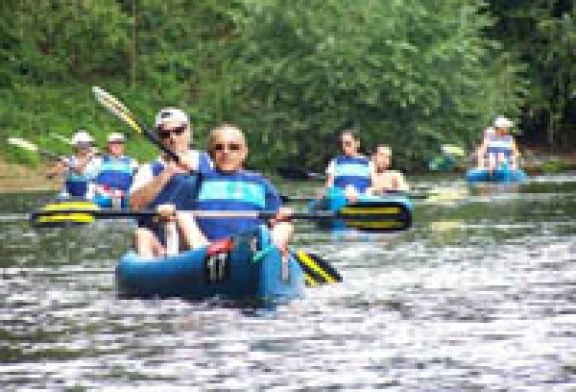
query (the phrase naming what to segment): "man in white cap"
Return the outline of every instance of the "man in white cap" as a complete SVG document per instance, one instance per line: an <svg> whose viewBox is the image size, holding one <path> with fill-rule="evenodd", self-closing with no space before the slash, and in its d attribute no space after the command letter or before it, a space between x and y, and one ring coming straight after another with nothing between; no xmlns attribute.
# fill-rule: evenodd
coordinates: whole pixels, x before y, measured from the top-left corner
<svg viewBox="0 0 576 392"><path fill-rule="evenodd" d="M488 170L492 172L503 165L512 170L518 169L518 159L520 155L518 148L513 136L510 134L510 130L513 126L513 122L502 116L498 116L493 123L494 133L485 137L478 151L478 167L485 167L485 158L487 161Z"/></svg>
<svg viewBox="0 0 576 392"><path fill-rule="evenodd" d="M210 171L213 165L207 153L189 149L192 138L192 128L188 116L180 109L169 107L158 112L155 121L155 131L161 143L180 157L178 163L165 154L161 155L158 159L141 167L135 177L130 192L130 204L133 209L154 208L168 204L177 209L188 209L195 199L198 188L198 177L194 173L204 173ZM144 257L151 257L166 253L166 242L165 227L161 226L150 220L141 220L135 235L135 246L138 253Z"/></svg>
<svg viewBox="0 0 576 392"><path fill-rule="evenodd" d="M125 139L123 134L116 132L108 134L107 141L107 154L100 159L99 171L94 183L96 183L94 200L100 207L108 207L119 208L128 206L127 198L129 190L132 184L133 176L138 168L138 164L136 160L124 154L125 143Z"/></svg>
<svg viewBox="0 0 576 392"><path fill-rule="evenodd" d="M64 198L74 197L90 199L92 196L92 182L97 175L100 163L98 157L96 157L93 148L93 139L87 131L83 130L78 130L73 137L73 141L75 149L75 153L71 156L63 157L47 173L48 178L63 174L66 177L64 190L61 192L59 197Z"/></svg>

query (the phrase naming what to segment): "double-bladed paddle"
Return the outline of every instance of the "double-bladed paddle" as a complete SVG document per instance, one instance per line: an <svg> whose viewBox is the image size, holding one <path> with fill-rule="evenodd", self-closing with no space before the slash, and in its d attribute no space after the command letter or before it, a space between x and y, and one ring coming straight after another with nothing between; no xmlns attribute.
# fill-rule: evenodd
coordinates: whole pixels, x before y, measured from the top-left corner
<svg viewBox="0 0 576 392"><path fill-rule="evenodd" d="M293 212L288 219L299 219L317 221L324 221L341 220L345 222L346 227L362 231L379 232L387 232L405 230L411 226L411 212L401 203L388 202L376 203L359 203L343 207L339 211ZM136 211L126 210L100 209L89 202L72 202L56 203L43 209L33 212L30 217L31 223L37 226L50 226L69 223L91 223L95 218L102 219L148 217L159 216L156 210L146 210ZM274 211L193 210L191 211L180 211L192 213L195 217L208 218L245 218L270 219L278 214Z"/></svg>
<svg viewBox="0 0 576 392"><path fill-rule="evenodd" d="M125 123L137 133L144 136L155 145L177 162L181 161L180 160L179 156L173 151L161 143L157 135L144 126L130 110L126 106L110 93L95 85L92 89L95 96L98 102Z"/></svg>
<svg viewBox="0 0 576 392"><path fill-rule="evenodd" d="M95 218L109 219L120 218L149 217L159 215L154 211L103 210L92 202L83 200L73 200L55 202L47 205L41 210L33 212L30 216L31 223L37 227L54 227L93 223ZM300 250L292 253L304 272L306 286L315 286L337 282L341 282L342 278L338 271L327 261L318 255ZM241 216L242 211L194 211L195 216L231 217L232 218ZM254 216L254 211L246 211L248 216ZM263 213L262 216L269 216L273 213Z"/></svg>
<svg viewBox="0 0 576 392"><path fill-rule="evenodd" d="M12 145L20 148L24 150L32 152L37 153L49 159L54 160L59 160L62 156L54 152L43 149L39 147L35 144L29 141L22 138L16 137L9 137L7 140L8 143Z"/></svg>

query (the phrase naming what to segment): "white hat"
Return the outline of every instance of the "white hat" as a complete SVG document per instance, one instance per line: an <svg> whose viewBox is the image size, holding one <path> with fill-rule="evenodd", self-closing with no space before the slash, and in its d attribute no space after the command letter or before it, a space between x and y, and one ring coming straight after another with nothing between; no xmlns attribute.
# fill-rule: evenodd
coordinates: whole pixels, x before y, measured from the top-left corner
<svg viewBox="0 0 576 392"><path fill-rule="evenodd" d="M190 124L189 118L187 114L181 110L173 107L169 107L161 110L157 115L155 119L155 128L167 122L171 121L182 122L180 123Z"/></svg>
<svg viewBox="0 0 576 392"><path fill-rule="evenodd" d="M500 116L495 119L494 123L494 127L498 129L508 129L512 128L513 124L514 123L507 118L503 116Z"/></svg>
<svg viewBox="0 0 576 392"><path fill-rule="evenodd" d="M93 142L93 138L91 136L87 131L83 130L79 130L74 135L72 140L74 144L85 143L91 143Z"/></svg>
<svg viewBox="0 0 576 392"><path fill-rule="evenodd" d="M107 141L108 143L117 142L124 142L125 140L125 138L123 134L121 133L115 132L108 134Z"/></svg>

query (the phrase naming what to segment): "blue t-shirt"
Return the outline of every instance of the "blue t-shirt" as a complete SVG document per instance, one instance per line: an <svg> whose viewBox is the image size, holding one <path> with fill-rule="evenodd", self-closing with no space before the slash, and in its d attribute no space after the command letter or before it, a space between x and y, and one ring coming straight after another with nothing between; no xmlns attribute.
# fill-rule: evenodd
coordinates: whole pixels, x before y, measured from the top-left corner
<svg viewBox="0 0 576 392"><path fill-rule="evenodd" d="M194 208L198 210L223 210L246 211L278 211L281 205L281 200L276 190L270 182L258 173L241 170L233 173L227 173L214 171L203 174ZM238 218L226 217L218 218L198 217L197 221L200 229L210 241L221 239L249 230L265 222L260 219L254 218Z"/></svg>

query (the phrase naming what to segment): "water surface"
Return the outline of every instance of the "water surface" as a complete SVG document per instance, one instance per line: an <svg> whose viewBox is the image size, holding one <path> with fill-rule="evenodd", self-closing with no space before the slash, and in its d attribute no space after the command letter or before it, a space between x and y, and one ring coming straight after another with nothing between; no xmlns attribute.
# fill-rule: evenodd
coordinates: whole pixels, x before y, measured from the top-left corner
<svg viewBox="0 0 576 392"><path fill-rule="evenodd" d="M476 189L458 198L416 203L414 226L409 232L366 239L362 236L349 236L338 241L306 224L300 224L295 246L321 254L338 268L346 280L341 284L307 290L307 297L280 307L273 313L224 306L216 300L192 303L180 300L127 300L117 298L113 278L114 262L130 244L131 224L103 222L81 228L37 230L30 228L24 217L46 195L18 194L0 195L0 385L3 390L177 389L296 390L308 389L421 391L473 391L484 390L559 391L576 390L576 180L574 176L539 177L517 189ZM463 181L451 179L417 180L416 185L468 191ZM314 184L281 183L284 193L311 195Z"/></svg>

